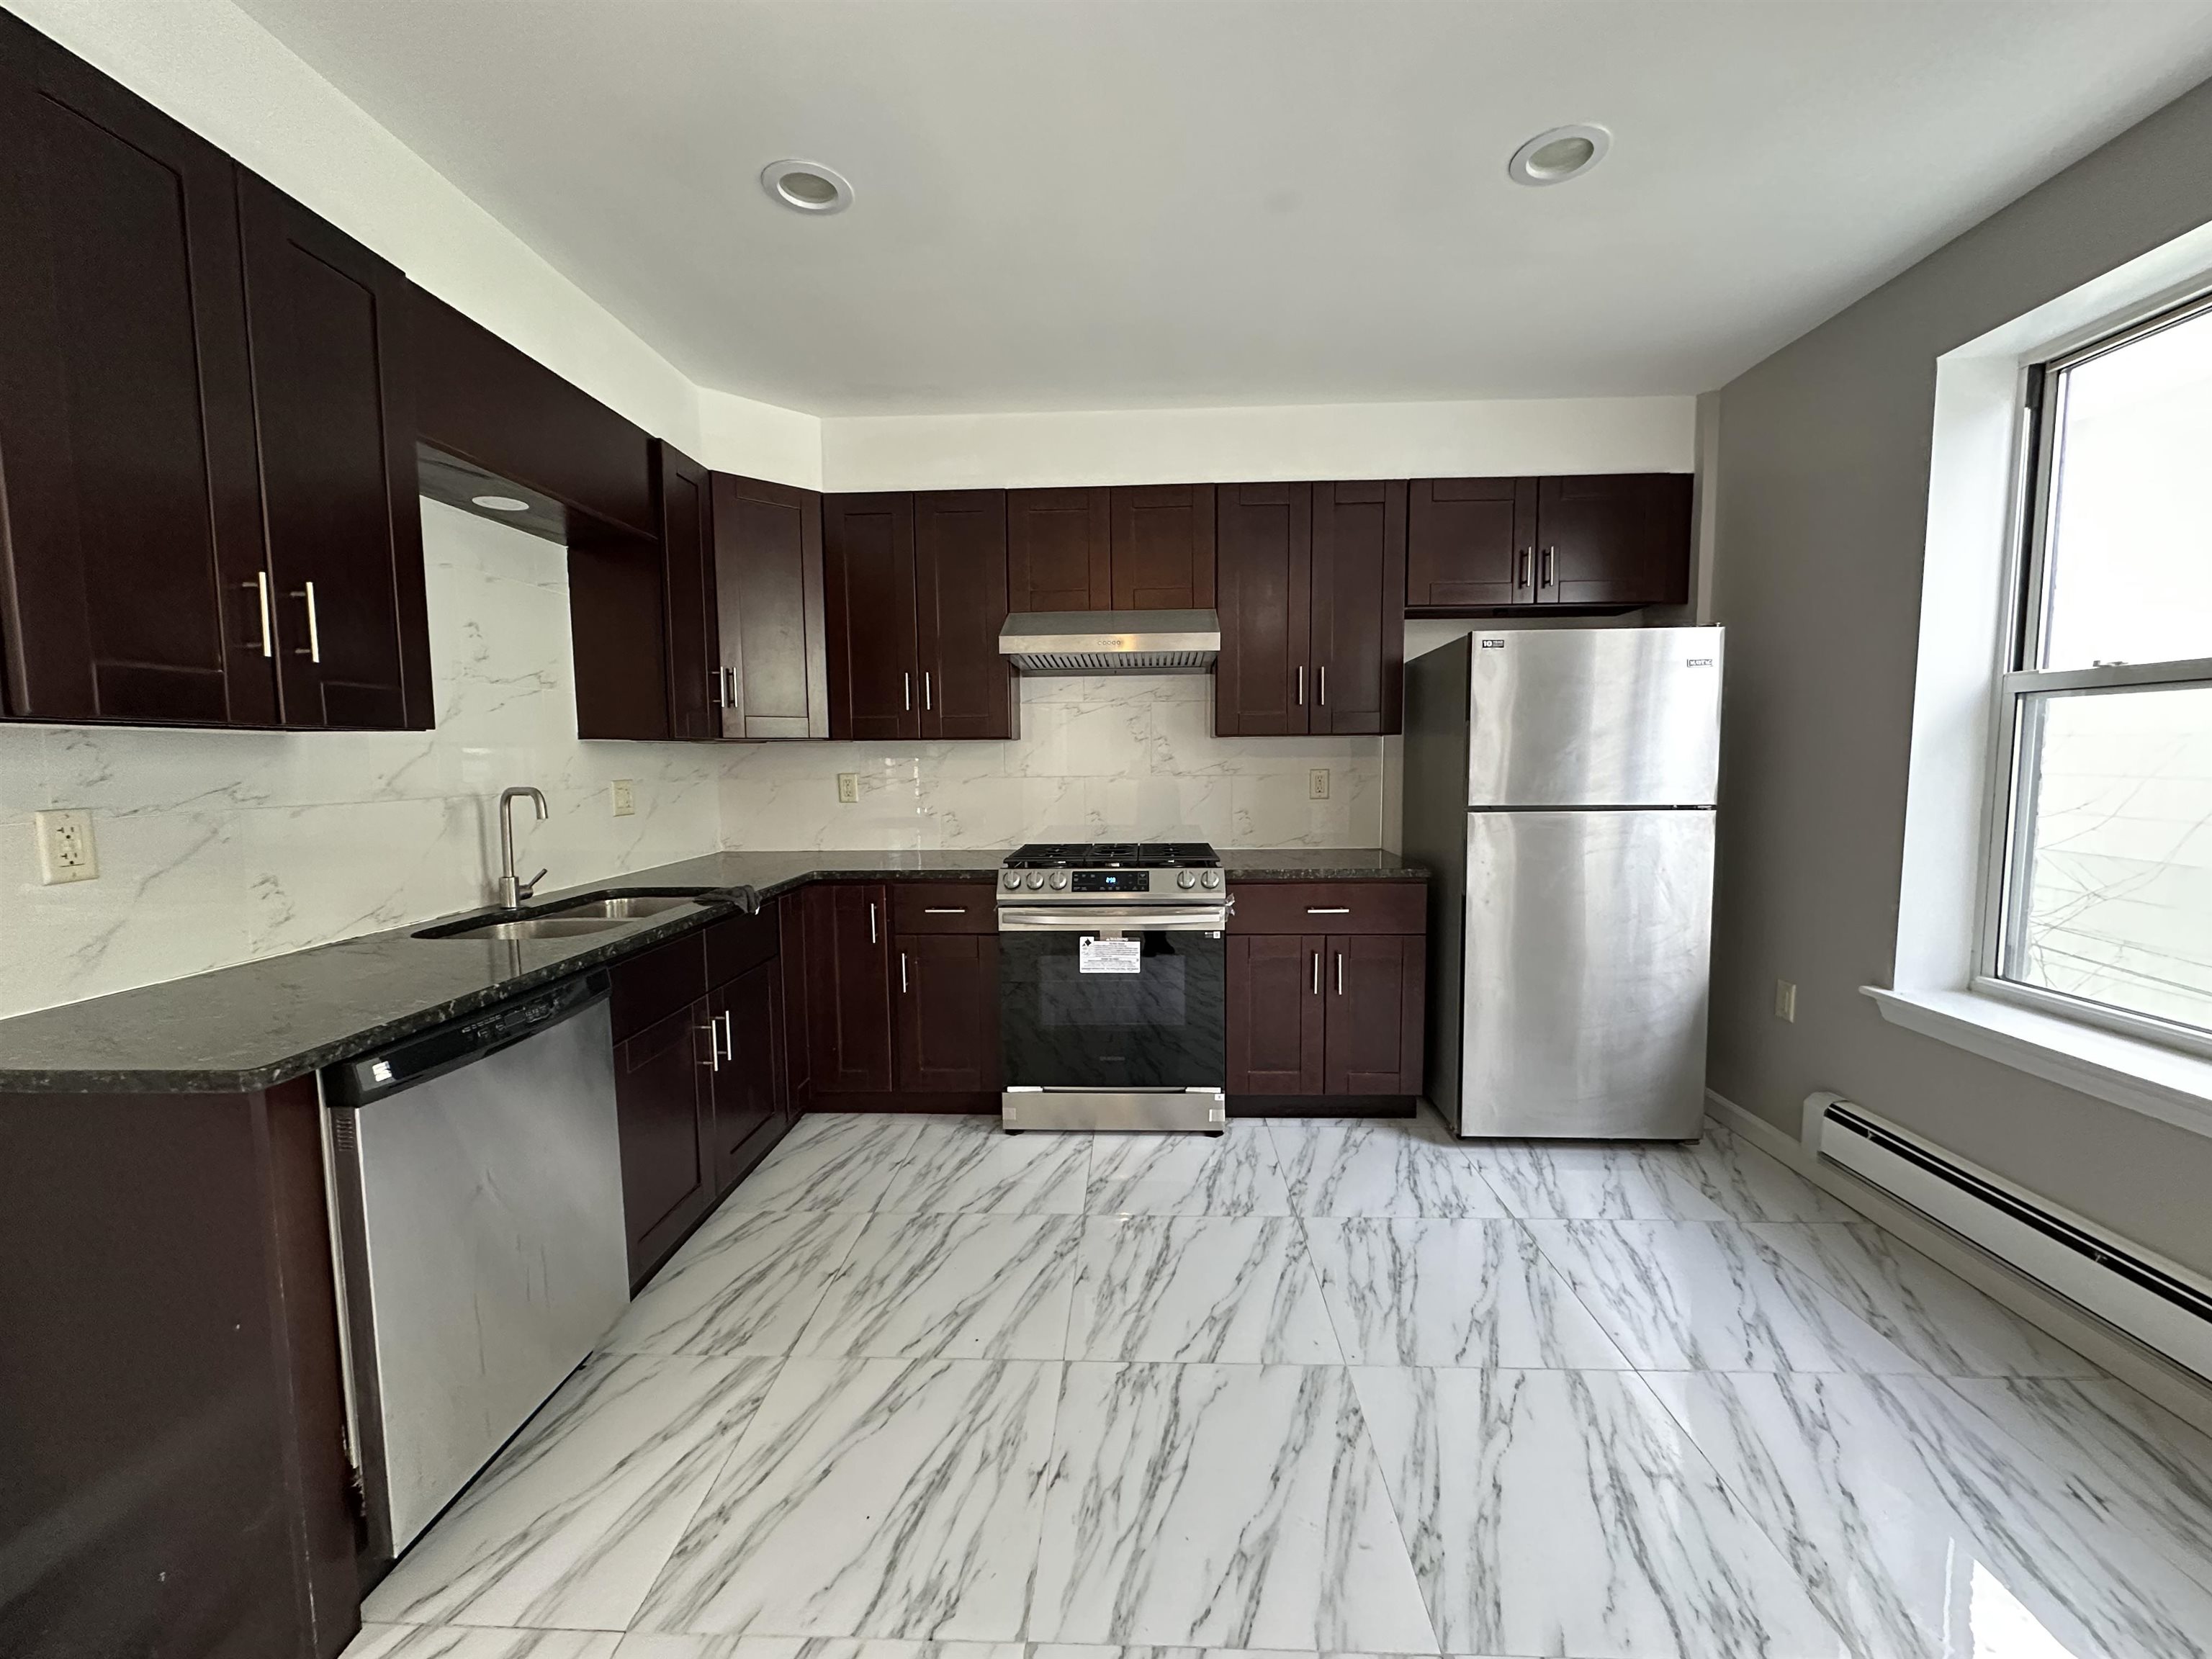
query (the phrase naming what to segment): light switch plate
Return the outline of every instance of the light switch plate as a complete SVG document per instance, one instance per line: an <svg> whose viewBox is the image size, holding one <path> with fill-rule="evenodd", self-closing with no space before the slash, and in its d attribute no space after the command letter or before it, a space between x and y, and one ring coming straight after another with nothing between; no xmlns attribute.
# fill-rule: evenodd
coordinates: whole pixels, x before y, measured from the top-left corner
<svg viewBox="0 0 2212 1659"><path fill-rule="evenodd" d="M1775 983L1774 1013L1777 1018L1789 1023L1795 1023L1797 988L1796 983L1778 979Z"/></svg>
<svg viewBox="0 0 2212 1659"><path fill-rule="evenodd" d="M633 816L635 811L634 780L622 779L612 781L611 787L612 815L616 817Z"/></svg>
<svg viewBox="0 0 2212 1659"><path fill-rule="evenodd" d="M841 804L857 804L860 799L860 775L856 773L839 773L837 776L837 797Z"/></svg>
<svg viewBox="0 0 2212 1659"><path fill-rule="evenodd" d="M34 815L34 830L39 848L42 882L47 885L96 879L99 871L90 812L81 810L40 811Z"/></svg>
<svg viewBox="0 0 2212 1659"><path fill-rule="evenodd" d="M1310 799L1317 800L1328 799L1330 794L1330 771L1327 769L1311 769L1310 772Z"/></svg>

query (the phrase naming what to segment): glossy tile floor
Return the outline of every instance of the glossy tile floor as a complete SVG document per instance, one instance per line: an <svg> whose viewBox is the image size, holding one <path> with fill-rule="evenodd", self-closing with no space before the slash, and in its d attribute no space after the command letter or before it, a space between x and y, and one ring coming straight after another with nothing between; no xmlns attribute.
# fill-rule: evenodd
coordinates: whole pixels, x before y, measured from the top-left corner
<svg viewBox="0 0 2212 1659"><path fill-rule="evenodd" d="M1226 1138L1003 1136L989 1121L821 1115L808 1117L641 1296L608 1342L373 1595L354 1659L1109 1659L1131 1647L1618 1659L2175 1659L2212 1652L2212 1443L1716 1127L1692 1148L1456 1144L1435 1122L1238 1122Z"/></svg>

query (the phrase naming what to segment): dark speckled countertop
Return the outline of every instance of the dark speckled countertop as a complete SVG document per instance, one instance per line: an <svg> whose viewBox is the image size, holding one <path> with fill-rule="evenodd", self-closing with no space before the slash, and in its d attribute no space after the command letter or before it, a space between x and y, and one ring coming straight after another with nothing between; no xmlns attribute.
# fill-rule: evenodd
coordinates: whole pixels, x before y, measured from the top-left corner
<svg viewBox="0 0 2212 1659"><path fill-rule="evenodd" d="M515 995L627 957L735 913L736 900L727 900L581 937L510 941L417 939L430 921L0 1020L0 1093L183 1093L242 1091L266 1088ZM532 908L578 893L656 888L752 889L763 901L817 879L994 879L1002 850L957 852L728 852L627 873L543 896ZM1429 872L1379 849L1222 850L1223 864L1232 881L1420 878Z"/></svg>

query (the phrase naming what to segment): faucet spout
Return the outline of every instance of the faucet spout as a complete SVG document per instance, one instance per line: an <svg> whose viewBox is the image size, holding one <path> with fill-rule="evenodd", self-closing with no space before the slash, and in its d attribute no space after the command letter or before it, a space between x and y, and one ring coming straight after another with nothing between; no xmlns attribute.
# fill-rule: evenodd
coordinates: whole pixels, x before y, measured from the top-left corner
<svg viewBox="0 0 2212 1659"><path fill-rule="evenodd" d="M499 799L502 866L498 885L498 901L502 908L515 909L533 894L536 885L548 873L544 868L526 882L518 878L514 842L513 804L515 799L526 798L532 802L537 820L544 821L550 815L544 793L534 787L523 786L503 789Z"/></svg>

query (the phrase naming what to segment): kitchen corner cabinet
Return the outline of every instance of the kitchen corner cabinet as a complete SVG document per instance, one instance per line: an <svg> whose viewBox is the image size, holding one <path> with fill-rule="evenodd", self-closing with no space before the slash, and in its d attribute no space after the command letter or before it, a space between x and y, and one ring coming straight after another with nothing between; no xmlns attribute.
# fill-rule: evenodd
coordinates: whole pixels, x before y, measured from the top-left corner
<svg viewBox="0 0 2212 1659"><path fill-rule="evenodd" d="M1688 601L1692 536L1692 479L1688 474L1650 473L1507 478L1431 479L1413 483L1408 513L1406 604L1413 614L1455 615L1557 605L1590 613Z"/></svg>
<svg viewBox="0 0 2212 1659"><path fill-rule="evenodd" d="M1401 728L1407 486L1398 482L1218 486L1217 532L1223 643L1215 676L1215 727L1218 735L1395 732Z"/></svg>
<svg viewBox="0 0 2212 1659"><path fill-rule="evenodd" d="M826 618L823 585L822 497L814 491L719 473L712 477L711 511L713 609L721 670L720 735L738 739L823 738L830 734Z"/></svg>
<svg viewBox="0 0 2212 1659"><path fill-rule="evenodd" d="M1243 1096L1249 1108L1304 1097L1404 1103L1421 1094L1425 1024L1425 883L1244 884L1237 887L1227 953L1228 1085L1233 1109Z"/></svg>
<svg viewBox="0 0 2212 1659"><path fill-rule="evenodd" d="M805 975L805 1022L809 1042L809 1085L813 1099L841 1094L886 1092L893 1086L890 933L885 890L881 884L822 883L799 889Z"/></svg>
<svg viewBox="0 0 2212 1659"><path fill-rule="evenodd" d="M1216 604L1215 485L1194 484L1007 491L1008 607L1015 612L1098 610L1210 609Z"/></svg>
<svg viewBox="0 0 2212 1659"><path fill-rule="evenodd" d="M824 501L823 532L830 737L865 741L1012 738L1018 729L1018 684L996 644L1007 610L1006 491L963 491L831 495Z"/></svg>

